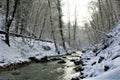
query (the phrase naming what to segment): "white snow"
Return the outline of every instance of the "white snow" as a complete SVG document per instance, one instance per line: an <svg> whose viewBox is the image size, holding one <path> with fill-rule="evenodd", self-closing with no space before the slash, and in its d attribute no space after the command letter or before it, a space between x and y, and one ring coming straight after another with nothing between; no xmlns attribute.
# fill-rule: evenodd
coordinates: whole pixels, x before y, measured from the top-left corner
<svg viewBox="0 0 120 80"><path fill-rule="evenodd" d="M117 68L116 68L107 72L104 73L99 76L91 78L81 79L84 80L120 80L120 74L119 76L120 71L120 67L119 67Z"/></svg>
<svg viewBox="0 0 120 80"><path fill-rule="evenodd" d="M22 38L14 37L10 37L10 43L11 47L10 47L5 43L4 39L4 35L0 35L0 66L5 66L16 63L20 63L26 61L31 61L27 58L32 57L37 57L35 58L40 59L45 56L53 56L58 55L56 51L56 49L54 43L44 42L40 41L36 41L32 39ZM0 9L0 30L4 30L2 29L4 26L3 27L4 21L5 18L3 13L1 12L5 12L1 10L3 9ZM58 45L59 50L61 54L59 55L65 54L65 53L64 49L60 46ZM42 47L49 47L50 49L51 50L46 50Z"/></svg>
<svg viewBox="0 0 120 80"><path fill-rule="evenodd" d="M33 39L29 40L31 39L25 39L14 37L10 37L10 43L11 47L8 46L5 42L6 41L3 41L0 37L0 66L3 66L8 65L14 63L18 63L26 61L29 61L29 59L27 58L32 57L36 57L38 60L45 56L54 56L59 54L57 53L55 48L54 43L45 42L39 41L34 41ZM59 46L59 49L61 53L60 55L65 54L65 52L63 48ZM50 51L49 49L48 51L43 48L43 46L44 46L50 47Z"/></svg>
<svg viewBox="0 0 120 80"><path fill-rule="evenodd" d="M111 35L112 36L108 39L107 40L107 41L104 45L103 43L99 44L96 46L97 50L96 52L93 51L95 48L88 50L81 56L81 60L82 58L85 65L84 67L83 65L84 70L81 72L85 75L83 76L87 78L82 80L120 80L120 75L119 77L120 70L119 66L120 68L120 22L115 26L117 26L116 28L111 31L113 32L111 32L107 35ZM108 67L110 68L106 71L104 70L106 65ZM100 57L101 57L105 58L99 62ZM103 48L106 43L107 47L105 48ZM97 56L95 55L98 54ZM96 64L93 64L94 63ZM94 78L91 78L92 77Z"/></svg>

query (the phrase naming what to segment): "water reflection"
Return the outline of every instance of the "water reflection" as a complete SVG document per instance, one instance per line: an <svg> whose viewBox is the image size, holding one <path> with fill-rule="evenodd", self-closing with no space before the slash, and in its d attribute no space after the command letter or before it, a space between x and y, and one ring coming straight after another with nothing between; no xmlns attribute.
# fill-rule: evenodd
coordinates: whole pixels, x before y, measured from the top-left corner
<svg viewBox="0 0 120 80"><path fill-rule="evenodd" d="M58 64L57 61L45 63L41 64L42 63L37 64L35 63L25 67L12 71L10 71L4 72L0 74L0 80L71 80L72 77L75 72L73 69L75 67L72 61L71 63L69 59L73 59L73 57L67 56L67 59L64 60L68 63L64 64ZM80 57L74 57L76 59Z"/></svg>
<svg viewBox="0 0 120 80"><path fill-rule="evenodd" d="M74 63L73 63L69 61L67 61L66 65L65 63L66 67L64 69L64 74L62 75L62 79L59 80L71 80L71 79L74 75L76 72L72 69L75 68ZM79 73L76 74L79 75Z"/></svg>

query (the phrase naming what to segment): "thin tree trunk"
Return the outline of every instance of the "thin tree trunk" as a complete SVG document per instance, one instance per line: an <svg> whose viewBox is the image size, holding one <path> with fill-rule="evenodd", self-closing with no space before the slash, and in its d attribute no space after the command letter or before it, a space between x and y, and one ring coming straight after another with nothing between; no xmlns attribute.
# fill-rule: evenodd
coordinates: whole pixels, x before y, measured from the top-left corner
<svg viewBox="0 0 120 80"><path fill-rule="evenodd" d="M62 23L63 25L62 18L62 14L61 7L60 0L57 0L57 4L58 2L57 7L58 11L59 23L59 29L62 41L62 44L64 49L67 54L68 54L65 43L63 31L63 29L62 31L63 27Z"/></svg>
<svg viewBox="0 0 120 80"><path fill-rule="evenodd" d="M109 0L106 0L106 3L108 8L106 9L109 9L108 18L108 29L110 30L112 26L111 23L111 11L110 7Z"/></svg>
<svg viewBox="0 0 120 80"><path fill-rule="evenodd" d="M75 8L75 18L74 22L75 20L74 25L74 37L73 35L74 38L75 43L76 41L76 34L77 22L77 17L76 6Z"/></svg>
<svg viewBox="0 0 120 80"><path fill-rule="evenodd" d="M5 25L5 29L7 33L5 35L5 41L10 47L9 40L9 32L8 34L9 30L8 21L9 9L9 0L6 0L6 6L7 4L6 9L6 17L5 22L6 20Z"/></svg>
<svg viewBox="0 0 120 80"><path fill-rule="evenodd" d="M38 6L37 11L35 15L35 22L33 26L34 28L33 29L32 36L34 36L36 30L38 18L39 14L40 15L39 11L40 11L44 8L42 6L45 4L41 2L41 5ZM43 15L42 18L44 17Z"/></svg>
<svg viewBox="0 0 120 80"><path fill-rule="evenodd" d="M103 16L102 9L101 4L102 6L101 1L102 0L98 0L99 8L100 17L101 21L102 28L104 28Z"/></svg>
<svg viewBox="0 0 120 80"><path fill-rule="evenodd" d="M10 46L9 37L9 32L11 24L15 16L16 11L17 7L17 4L18 0L14 0L14 5L13 10L11 18L12 16L12 18L8 20L9 15L8 17L9 13L9 3L10 5L9 0L5 1L7 2L7 6L6 17L6 21L5 26L6 28L5 41L8 45L9 46Z"/></svg>
<svg viewBox="0 0 120 80"><path fill-rule="evenodd" d="M50 11L50 20L52 32L54 42L57 53L60 54L60 52L56 43L55 32L54 34L53 23L52 18L51 5L49 0L48 1L48 3Z"/></svg>
<svg viewBox="0 0 120 80"><path fill-rule="evenodd" d="M69 0L67 0L68 2L68 6L67 4L68 10L68 40L70 46L71 44L71 32L70 19L70 11L69 7L70 9Z"/></svg>
<svg viewBox="0 0 120 80"><path fill-rule="evenodd" d="M44 16L44 19L41 31L39 37L39 39L41 39L43 31L44 31L46 19L47 13L47 11Z"/></svg>

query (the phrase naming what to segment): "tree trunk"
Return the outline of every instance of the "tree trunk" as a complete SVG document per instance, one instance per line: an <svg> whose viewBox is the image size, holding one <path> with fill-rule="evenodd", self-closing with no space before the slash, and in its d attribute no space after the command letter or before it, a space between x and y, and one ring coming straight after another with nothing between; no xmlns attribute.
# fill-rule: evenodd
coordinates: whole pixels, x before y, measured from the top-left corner
<svg viewBox="0 0 120 80"><path fill-rule="evenodd" d="M5 41L8 45L9 47L10 45L9 36L9 32L11 24L15 16L16 11L17 7L17 4L18 0L14 0L14 5L13 10L11 18L12 16L12 18L8 20L9 16L9 3L10 5L9 0L6 0L7 7L6 14L6 21L5 26L6 28Z"/></svg>
<svg viewBox="0 0 120 80"><path fill-rule="evenodd" d="M43 22L41 31L39 37L39 39L41 39L43 31L44 31L46 19L47 13L46 11L44 18L44 21Z"/></svg>
<svg viewBox="0 0 120 80"><path fill-rule="evenodd" d="M63 47L67 54L68 54L65 43L64 36L62 28L63 29L62 14L61 7L60 0L57 0L58 4L57 5L58 12L59 22L59 30L61 35L62 43Z"/></svg>
<svg viewBox="0 0 120 80"><path fill-rule="evenodd" d="M48 1L48 3L50 11L50 20L52 31L53 38L56 50L59 55L60 53L60 52L57 46L56 41L55 35L53 27L52 15L51 10L51 5L49 0Z"/></svg>

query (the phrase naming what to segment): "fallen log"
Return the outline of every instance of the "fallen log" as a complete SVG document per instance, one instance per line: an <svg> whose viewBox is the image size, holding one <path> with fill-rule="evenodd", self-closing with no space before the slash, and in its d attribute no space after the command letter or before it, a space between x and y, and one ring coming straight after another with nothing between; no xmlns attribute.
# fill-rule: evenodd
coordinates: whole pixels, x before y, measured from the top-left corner
<svg viewBox="0 0 120 80"><path fill-rule="evenodd" d="M13 33L9 33L9 36L20 37L24 38L33 39L39 41L45 42L54 43L52 41L46 40L41 39L29 36L22 35ZM4 31L0 31L0 34L8 34Z"/></svg>

